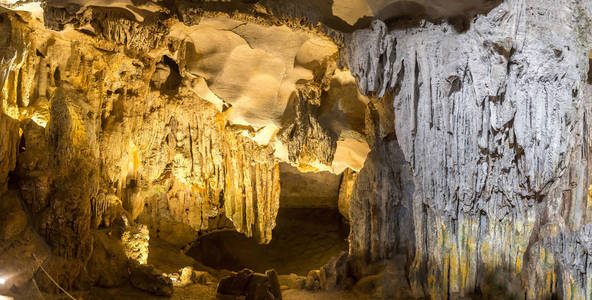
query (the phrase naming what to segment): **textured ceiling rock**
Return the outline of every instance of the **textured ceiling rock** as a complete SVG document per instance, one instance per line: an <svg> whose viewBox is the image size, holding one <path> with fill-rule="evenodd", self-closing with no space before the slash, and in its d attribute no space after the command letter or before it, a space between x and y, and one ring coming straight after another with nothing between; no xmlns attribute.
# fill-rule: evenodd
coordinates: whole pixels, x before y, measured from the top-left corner
<svg viewBox="0 0 592 300"><path fill-rule="evenodd" d="M452 17L465 16L471 17L478 13L486 12L501 2L497 0L332 0L305 0L299 1L279 0L245 1L241 0L217 1L180 1L171 6L167 1L115 1L95 0L91 1L73 0L49 0L36 2L42 2L51 7L63 9L66 14L61 14L61 19L68 19L67 15L92 6L99 7L120 8L137 21L142 22L153 13L165 8L178 13L185 19L195 11L206 12L235 12L263 16L269 21L294 21L313 26L326 26L332 29L347 32L367 26L373 18L388 20L401 17L408 18L424 17L434 20ZM29 8L14 1L3 5L14 8L18 7Z"/></svg>
<svg viewBox="0 0 592 300"><path fill-rule="evenodd" d="M3 85L1 121L10 120L11 127L0 134L9 138L1 147L10 152L2 157L3 172L14 169L14 157L19 148L17 167L12 178L31 214L36 229L51 247L53 255L47 260L46 267L66 289L88 280L100 280L86 277L84 267L92 252L91 230L111 225L119 217L125 216L134 221L144 222L155 232L165 235L172 230L185 239L174 241L182 246L196 239L197 232L217 229L210 222L222 216L231 222L237 230L264 243L270 241L279 204L279 174L277 162L270 147L262 146L231 127L228 118L229 111L222 112L180 83L178 65L170 58L160 56L156 59L124 51L115 45L75 31L52 32L42 28L33 20L8 13L1 15L10 21L12 45L27 44L18 49L16 62L8 68L8 81ZM52 290L52 284L41 276L41 287ZM154 84L158 77L165 77L164 84L157 90ZM19 146L19 120L22 133Z"/></svg>
<svg viewBox="0 0 592 300"><path fill-rule="evenodd" d="M187 35L185 60L188 73L204 78L212 92L232 106L229 118L232 123L247 126L252 126L257 130L265 126L274 126L279 129L281 119L290 97L296 90L296 83L300 81L311 81L315 76L324 75L323 65L327 65L327 60L334 59L338 49L331 41L317 37L309 33L293 31L285 26L276 26L270 27L236 21L228 18L217 18L209 20L202 20L198 25L187 28L176 28L172 31L181 31Z"/></svg>
<svg viewBox="0 0 592 300"><path fill-rule="evenodd" d="M269 239L267 225L254 229L255 217L243 218L244 209L257 209L257 199L273 206L279 196L279 188L273 178L275 161L269 151L256 152L256 143L225 129L226 120L222 114L187 90L181 91L176 101L170 102L168 96L161 96L158 91L150 92L148 69L142 69L143 62L116 53L102 57L89 44L63 45L61 49L72 53L61 67L56 66L48 90L51 104L46 132L37 124L24 127L24 139L30 146L22 155L20 172L28 191L26 199L32 206L51 200L51 184L55 180L47 169L53 163L62 164L73 159L73 155L84 155L93 166L76 165L78 171L86 170L102 177L92 185L88 198L93 199L93 212L97 226L104 222L103 215L115 202L110 195L115 194L121 199L122 205L134 219L143 214L149 214L144 218L155 218L151 224L158 224L160 218L185 224L196 230L208 228L207 219L220 213L221 205L226 207L230 219L247 234L261 236L262 241ZM245 188L246 197L256 200L252 208L233 207L235 199L241 199ZM254 163L267 166L251 170L240 167L252 158ZM59 86L77 86L87 95L73 95L73 89ZM42 163L38 157L45 152L50 153L50 162ZM29 93L36 94L46 85L34 85ZM113 73L96 72L109 64ZM219 195L224 189L228 201L219 202ZM256 180L270 180L270 186L262 185ZM50 47L42 51L49 57L53 51ZM100 165L89 160L89 155L100 161ZM216 202L204 207L207 198ZM166 204L163 208L159 203L164 195ZM275 219L272 207L268 207L271 211L271 220ZM257 215L258 220L265 217L263 212ZM33 101L35 107L44 98ZM100 127L88 127L99 121ZM245 151L255 151L246 158ZM233 194L235 183L240 190ZM147 101L145 106L136 105L142 101ZM164 193L154 186L161 185ZM84 180L82 176L76 176L77 180ZM270 171L270 177L262 176ZM41 189L44 193L32 192ZM63 174L72 173L64 169ZM84 147L75 151L77 146ZM87 67L89 71L80 71ZM276 195L271 192L278 189ZM146 201L155 206L146 205Z"/></svg>
<svg viewBox="0 0 592 300"><path fill-rule="evenodd" d="M133 19L112 8L58 5L52 2L53 8L45 10L46 26L60 30L73 21L79 29L54 32L40 29L34 20L12 21L19 25L13 35L32 34L20 38L25 41L35 34L35 42L20 52L23 62L11 69L12 80L6 85L8 106L23 123L24 139L29 146L21 155L19 171L26 201L35 214L44 212L55 196L52 187L56 179L47 169L77 155L87 155L99 168L89 166L90 188L82 194L90 193L92 217L91 228L110 224L122 210L164 232L187 232L176 242L189 242L198 231L212 229L207 220L223 215L232 221L237 229L264 242L269 241L275 218L279 188L276 159L285 157L288 162L308 169L312 161L318 163L314 168L340 172L347 167L361 168L368 149L363 136L364 126L360 121L366 99L358 93L352 99L342 93L325 96L330 85L356 87L353 78L344 71L336 72L337 46L324 36L280 26L264 26L222 17L203 18L195 25L188 26L174 21L161 22L147 17ZM297 155L289 157L280 153L284 147L281 138L267 146L286 121L285 111L289 101L303 103L309 100L298 98L301 89L316 95L310 104L316 110L328 100L332 104L326 108L335 114L346 110L347 118L329 128L323 128L315 114L308 114L308 121L301 124L294 140L302 140L309 148L304 150L288 145ZM336 169L331 168L336 147L341 154ZM67 14L84 10L84 15ZM65 141L62 146L54 144L61 139ZM240 201L243 197L249 199L246 204ZM85 183L84 175L76 178Z"/></svg>
<svg viewBox="0 0 592 300"><path fill-rule="evenodd" d="M413 18L426 17L433 20L444 18L462 16L471 16L477 13L485 12L499 4L499 1L486 0L334 0L332 4L332 10L334 15L342 19L351 25L355 25L360 19L367 17L374 17L383 20L387 20L398 17Z"/></svg>
<svg viewBox="0 0 592 300"><path fill-rule="evenodd" d="M229 122L244 129L243 134L251 138L261 145L272 143L278 158L303 168L314 168L339 173L348 167L359 170L368 151L363 135L350 134L346 131L355 126L361 132L358 124L347 123L355 118L363 120L363 109L348 113L358 115L330 128L321 130L323 137L313 135L321 131L305 129L316 122L302 124L300 138L325 144L310 146L314 148L330 149L324 153L311 149L308 159L299 160L293 149L285 140L273 138L285 127L291 103L301 101L295 98L304 90L307 95L316 95L313 105L317 106L335 81L354 88L354 81L349 72L338 68L339 54L337 43L342 39L338 36L330 38L330 31L296 24L288 20L276 20L270 16L254 17L250 14L260 6L249 6L241 10L244 5L238 2L215 5L207 8L180 1L173 7L148 2L138 6L111 3L87 5L62 1L48 1L45 5L44 15L46 26L57 31L73 27L82 32L125 46L126 50L144 54L156 59L165 54L179 73L180 84L190 88L196 95L214 104L219 111L228 110L227 115ZM352 102L343 93L336 99L330 99L331 103ZM170 9L179 10L180 23L170 13ZM161 73L171 67L164 62L157 67ZM229 7L233 7L242 12L228 13ZM113 50L114 45L100 45L107 50ZM368 101L358 93L357 99L363 103ZM158 76L154 78L153 84L162 85ZM337 144L337 158L332 155ZM307 133L313 134L310 139L304 138Z"/></svg>

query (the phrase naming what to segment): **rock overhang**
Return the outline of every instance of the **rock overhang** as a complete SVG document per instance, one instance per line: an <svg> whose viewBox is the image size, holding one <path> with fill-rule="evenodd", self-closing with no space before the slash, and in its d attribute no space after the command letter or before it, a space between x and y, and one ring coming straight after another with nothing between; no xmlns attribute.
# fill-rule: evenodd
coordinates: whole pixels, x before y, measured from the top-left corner
<svg viewBox="0 0 592 300"><path fill-rule="evenodd" d="M79 32L91 37L111 41L114 45L97 45L109 51L120 45L137 53L156 60L166 57L177 63L182 79L181 84L193 91L197 96L214 104L219 111L224 111L230 125L243 129L243 134L261 144L276 148L276 157L306 170L327 170L338 174L346 168L361 169L369 148L364 137L364 105L369 100L357 92L355 81L343 63L339 47L344 35L326 26L313 26L286 19L267 20L271 10L268 3L245 3L241 1L202 3L187 1L173 7L166 1L51 1L4 1L3 5L16 10L28 11L48 28L59 31L62 39L75 38L70 32ZM289 107L302 89L316 91L307 93L309 104L316 107L323 106L323 114L314 117L324 119L321 128L328 127L323 134L331 144L328 148L332 153L324 159L313 153L312 158L301 160L285 155L294 147L276 137L290 120ZM168 67L162 63L156 67L168 76ZM328 121L330 116L346 115L335 121ZM338 89L347 89L350 94L334 91ZM331 108L323 102L331 102Z"/></svg>

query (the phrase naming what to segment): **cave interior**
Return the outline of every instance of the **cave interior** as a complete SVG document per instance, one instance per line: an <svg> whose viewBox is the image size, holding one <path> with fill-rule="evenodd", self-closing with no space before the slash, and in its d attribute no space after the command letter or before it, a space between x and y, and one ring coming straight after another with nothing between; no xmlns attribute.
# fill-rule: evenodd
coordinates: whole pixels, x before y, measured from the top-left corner
<svg viewBox="0 0 592 300"><path fill-rule="evenodd" d="M222 300L335 299L592 299L592 122L588 121L592 108L592 5L589 1L549 0L0 0L0 299L218 299Z"/></svg>

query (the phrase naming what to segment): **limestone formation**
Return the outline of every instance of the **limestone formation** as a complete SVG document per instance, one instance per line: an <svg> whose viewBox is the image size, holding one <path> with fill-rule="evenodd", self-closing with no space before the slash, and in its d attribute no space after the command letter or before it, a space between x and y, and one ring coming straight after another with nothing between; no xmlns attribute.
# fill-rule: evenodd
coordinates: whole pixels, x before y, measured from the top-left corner
<svg viewBox="0 0 592 300"><path fill-rule="evenodd" d="M113 226L119 220L128 219L131 226L147 226L151 237L163 239L180 247L190 244L201 232L213 231L229 223L238 231L263 243L269 243L277 214L280 194L278 161L282 160L301 168L318 168L334 171L332 165L360 167L367 150L363 136L359 135L342 140L337 128L319 124L320 114L299 115L302 120L293 139L283 140L278 134L282 126L289 127L292 119L284 111L290 101L298 107L312 105L318 109L323 103L321 98L332 82L347 82L351 88L355 81L336 75L337 47L331 39L310 30L236 20L223 15L206 16L194 24L166 18L166 9L150 7L148 15L131 17L117 9L97 6L61 6L55 2L47 2L42 17L21 12L2 11L4 37L2 67L2 137L1 185L7 186L9 172L14 171L11 177L34 221L35 228L53 249L46 267L66 289L86 287L88 282L112 286L118 284L86 271L86 265L93 256L92 231ZM129 258L146 263L148 241L140 242L133 230L122 234L124 250ZM336 143L355 145L348 153L357 152L352 160L345 156L334 162ZM43 289L54 290L51 282L38 275ZM318 95L312 103L300 96L305 91ZM296 149L291 143L298 140L306 144L308 149ZM339 103L341 98L333 96L331 103ZM219 44L204 42L215 37Z"/></svg>
<svg viewBox="0 0 592 300"><path fill-rule="evenodd" d="M141 225L129 226L126 228L121 237L124 252L127 258L136 262L140 264L146 264L148 259L149 253L149 232L147 226L139 224Z"/></svg>
<svg viewBox="0 0 592 300"><path fill-rule="evenodd" d="M587 2L551 1L506 1L486 14L476 17L465 32L459 32L452 25L422 22L416 27L390 30L380 21L374 22L371 28L353 33L349 46L349 63L362 93L376 95L393 104L396 139L378 141L357 180L350 213L353 225L351 240L351 253L366 262L389 258L399 253L406 255L412 291L415 296L428 295L433 298L463 296L486 291L490 275L506 271L507 286L514 277L523 283L521 297L532 299L559 295L564 298L589 298L590 287L586 280L591 277L585 266L574 268L576 262L586 264L587 251L569 247L570 242L543 242L559 234L577 239L574 234L590 221L588 191L588 127L589 87L587 83L590 7ZM401 170L397 165L410 169L399 176L380 175L380 172ZM369 187L384 181L374 195L368 196ZM577 259L564 260L565 251L575 251Z"/></svg>
<svg viewBox="0 0 592 300"><path fill-rule="evenodd" d="M295 289L300 290L304 288L305 286L306 281L306 277L297 275L297 274L292 273L288 275L279 275L279 282L282 286L286 286L291 289Z"/></svg>
<svg viewBox="0 0 592 300"><path fill-rule="evenodd" d="M265 275L254 272L248 269L245 269L239 272L233 272L233 274L222 279L218 285L217 290L217 297L223 299L236 299L245 297L245 299L254 300L258 299L267 300L282 299L279 282L277 274L274 270L270 270L266 271Z"/></svg>
<svg viewBox="0 0 592 300"><path fill-rule="evenodd" d="M342 289L377 298L412 298L451 299L471 297L591 299L592 295L590 140L590 45L592 41L592 3L578 0L409 0L288 0L162 1L0 0L0 278L8 278L0 293L36 283L44 292L57 292L57 286L38 268L41 264L64 289L111 288L128 284L152 293L171 296L174 289L215 280L210 275L196 275L189 266L177 266L164 275L149 265L153 241L165 241L178 252L205 234L231 228L262 243L270 243L282 197L284 207L312 206L336 208L350 222L349 252L303 278L243 271L221 281L218 287L222 294L260 299L281 299L280 283L313 291Z"/></svg>
<svg viewBox="0 0 592 300"><path fill-rule="evenodd" d="M347 282L348 276L351 272L349 270L348 254L346 252L342 252L339 256L332 258L326 265L322 266L319 273L320 281L321 288L325 290L344 289Z"/></svg>
<svg viewBox="0 0 592 300"><path fill-rule="evenodd" d="M108 229L107 230L95 231L92 236L94 241L92 254L87 266L90 281L95 285L103 287L115 287L124 285L129 281L128 258L125 254L122 243L113 232Z"/></svg>
<svg viewBox="0 0 592 300"><path fill-rule="evenodd" d="M141 265L133 262L131 269L130 276L130 281L133 286L139 289L161 296L171 296L173 292L173 283L171 279L161 274L161 272L150 265Z"/></svg>
<svg viewBox="0 0 592 300"><path fill-rule="evenodd" d="M44 260L49 256L50 252L47 246L42 239L38 236L28 220L27 215L20 202L17 195L13 190L6 193L0 193L1 199L0 206L3 216L0 220L0 263L3 267L0 271L0 277L5 281L0 287L0 293L4 293L14 286L19 287L26 286L27 282L31 279L39 267L39 260Z"/></svg>

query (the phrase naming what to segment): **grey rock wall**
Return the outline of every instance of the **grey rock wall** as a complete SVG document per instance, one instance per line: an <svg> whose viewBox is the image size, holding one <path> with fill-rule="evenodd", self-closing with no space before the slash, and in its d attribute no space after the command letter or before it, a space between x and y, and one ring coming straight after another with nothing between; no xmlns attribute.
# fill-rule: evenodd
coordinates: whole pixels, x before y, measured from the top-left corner
<svg viewBox="0 0 592 300"><path fill-rule="evenodd" d="M375 194L365 201L377 206L396 205L394 212L384 216L374 216L371 209L352 203L352 235L351 254L369 263L408 253L391 245L404 240L414 241L412 254L407 255L407 273L414 295L436 298L502 293L506 296L534 299L557 295L566 299L590 299L592 274L587 263L590 257L588 240L581 238L584 226L592 221L592 204L588 199L589 173L588 169L590 89L586 81L588 66L590 5L584 1L554 1L508 0L487 14L476 17L465 32L457 32L452 25L422 22L416 27L389 30L383 22L375 21L370 29L355 31L348 42L349 64L363 94L377 96L393 104L396 141L413 174L414 190L412 206L406 206L395 174L391 174L389 195ZM372 174L393 167L397 152L388 151L377 159L370 156L356 183L358 198L367 190L366 181L382 177ZM413 219L409 236L391 227L402 219L396 211L412 209ZM499 280L504 289L494 289ZM518 290L511 286L519 281Z"/></svg>

